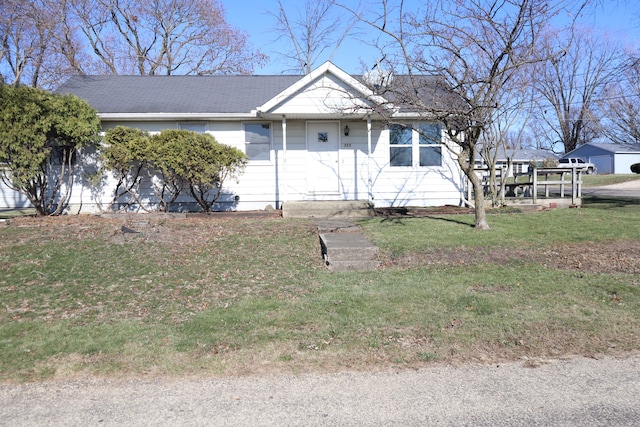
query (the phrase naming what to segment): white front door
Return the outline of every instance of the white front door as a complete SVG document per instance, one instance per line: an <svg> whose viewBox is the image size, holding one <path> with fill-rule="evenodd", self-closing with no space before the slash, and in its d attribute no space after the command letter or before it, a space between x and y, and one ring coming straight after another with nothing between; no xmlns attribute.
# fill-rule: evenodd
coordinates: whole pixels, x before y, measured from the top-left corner
<svg viewBox="0 0 640 427"><path fill-rule="evenodd" d="M307 144L308 158L307 181L307 189L308 193L313 195L330 194L340 194L339 177L339 167L338 158L340 138L339 131L339 122L308 122L307 127Z"/></svg>

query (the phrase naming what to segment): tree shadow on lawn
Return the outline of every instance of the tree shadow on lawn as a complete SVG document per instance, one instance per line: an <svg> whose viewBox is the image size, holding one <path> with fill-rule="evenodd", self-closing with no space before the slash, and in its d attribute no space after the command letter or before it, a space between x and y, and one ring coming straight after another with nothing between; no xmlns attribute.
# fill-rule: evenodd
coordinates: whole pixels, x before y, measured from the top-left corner
<svg viewBox="0 0 640 427"><path fill-rule="evenodd" d="M443 207L423 208L411 208L403 207L381 208L375 208L376 218L380 218L380 222L390 222L401 225L405 225L403 220L417 218L425 218L453 223L466 226L473 228L474 224L464 220L451 217L444 217L439 215L463 215L472 214L475 210L468 208L464 208L453 206L441 206Z"/></svg>
<svg viewBox="0 0 640 427"><path fill-rule="evenodd" d="M601 196L583 196L582 201L582 207L585 208L608 209L624 207L636 207L640 210L640 198Z"/></svg>

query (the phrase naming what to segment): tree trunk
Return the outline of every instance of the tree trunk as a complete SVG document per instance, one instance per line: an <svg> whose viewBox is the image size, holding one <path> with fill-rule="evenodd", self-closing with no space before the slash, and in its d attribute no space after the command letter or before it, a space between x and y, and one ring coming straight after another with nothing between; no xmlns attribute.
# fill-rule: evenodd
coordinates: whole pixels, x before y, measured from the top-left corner
<svg viewBox="0 0 640 427"><path fill-rule="evenodd" d="M475 228L481 230L489 230L490 228L487 222L486 217L486 213L484 191L482 183L471 167L471 173L466 175L471 181L473 188L474 194L475 216Z"/></svg>
<svg viewBox="0 0 640 427"><path fill-rule="evenodd" d="M473 188L474 198L475 224L475 228L479 230L489 230L490 228L486 218L486 213L484 191L481 179L476 174L474 170L474 158L475 154L473 149L469 148L464 148L458 156L458 162L466 176L469 180Z"/></svg>

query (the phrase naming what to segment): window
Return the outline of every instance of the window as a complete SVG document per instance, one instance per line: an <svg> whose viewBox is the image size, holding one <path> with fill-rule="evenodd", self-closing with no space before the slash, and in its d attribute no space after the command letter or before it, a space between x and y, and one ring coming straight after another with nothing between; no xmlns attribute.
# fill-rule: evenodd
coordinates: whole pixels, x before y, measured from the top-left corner
<svg viewBox="0 0 640 427"><path fill-rule="evenodd" d="M71 146L52 146L51 151L50 164L54 166L67 165L69 164L69 160L71 165L76 165L77 161L76 156L76 149ZM69 159L69 155L71 158Z"/></svg>
<svg viewBox="0 0 640 427"><path fill-rule="evenodd" d="M417 126L419 135L419 166L442 166L441 139L441 129L439 125L435 124L420 124Z"/></svg>
<svg viewBox="0 0 640 427"><path fill-rule="evenodd" d="M255 161L270 161L271 135L271 130L270 123L247 123L244 125L245 137L245 152L250 160Z"/></svg>
<svg viewBox="0 0 640 427"><path fill-rule="evenodd" d="M179 129L184 130L195 132L200 134L204 134L206 131L206 124L204 123L180 123L179 125Z"/></svg>
<svg viewBox="0 0 640 427"><path fill-rule="evenodd" d="M415 129L407 125L390 125L390 166L404 166L406 167L419 166L425 167L442 165L441 128L438 124L434 124L421 123L416 125Z"/></svg>
<svg viewBox="0 0 640 427"><path fill-rule="evenodd" d="M408 127L400 125L390 125L390 162L391 166L412 166L412 129Z"/></svg>

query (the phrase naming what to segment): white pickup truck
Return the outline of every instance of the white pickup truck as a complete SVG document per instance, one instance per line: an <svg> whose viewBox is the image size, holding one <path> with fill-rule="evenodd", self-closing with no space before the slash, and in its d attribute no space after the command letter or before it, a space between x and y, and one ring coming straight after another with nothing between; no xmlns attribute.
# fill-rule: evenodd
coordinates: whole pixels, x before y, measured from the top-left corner
<svg viewBox="0 0 640 427"><path fill-rule="evenodd" d="M559 160L559 166L563 166L567 164L571 165L573 167L579 167L585 170L587 174L591 174L596 172L596 168L594 164L586 162L582 159L578 158L563 158Z"/></svg>

